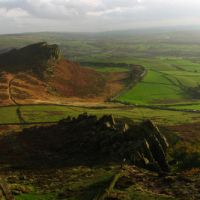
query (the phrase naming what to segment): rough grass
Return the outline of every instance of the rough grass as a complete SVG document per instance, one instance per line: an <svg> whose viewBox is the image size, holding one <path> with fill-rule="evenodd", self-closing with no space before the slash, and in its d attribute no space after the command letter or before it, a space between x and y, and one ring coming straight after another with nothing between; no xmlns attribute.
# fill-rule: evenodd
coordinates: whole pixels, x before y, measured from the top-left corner
<svg viewBox="0 0 200 200"><path fill-rule="evenodd" d="M156 194L150 191L143 190L140 183L131 185L127 185L127 189L116 189L116 185L120 176L118 174L119 170L119 166L109 165L110 166L86 167L81 166L56 170L51 174L41 172L39 177L32 171L31 176L34 181L34 186L38 185L37 186L37 192L33 193L29 193L23 194L16 196L16 200L53 200L57 199L78 200L91 200L89 199L98 200L102 200L111 199L118 196L118 199L128 200L132 199L141 200L149 199L150 200L174 200L176 199L165 195ZM59 178L60 183L57 182L58 179L55 177L51 179L51 176L56 176L56 174ZM43 185L37 184L41 182L48 187L44 189ZM53 189L56 193L47 193L48 190L52 191ZM144 185L149 184L144 181ZM43 192L40 191L43 190Z"/></svg>
<svg viewBox="0 0 200 200"><path fill-rule="evenodd" d="M19 123L19 121L16 111L17 107L13 106L9 106L11 107L0 107L0 122L1 124L8 123Z"/></svg>
<svg viewBox="0 0 200 200"><path fill-rule="evenodd" d="M117 166L110 165L110 166L89 167L83 166L78 166L70 167L62 169L57 169L50 173L43 171L38 174L33 172L29 172L31 176L34 181L33 186L37 188L37 193L29 193L16 196L16 200L53 200L57 199L78 200L84 200L95 199L96 196L105 190L115 174ZM53 194L47 191L55 191ZM39 184L38 182L45 184L46 185ZM31 181L27 180L27 184Z"/></svg>

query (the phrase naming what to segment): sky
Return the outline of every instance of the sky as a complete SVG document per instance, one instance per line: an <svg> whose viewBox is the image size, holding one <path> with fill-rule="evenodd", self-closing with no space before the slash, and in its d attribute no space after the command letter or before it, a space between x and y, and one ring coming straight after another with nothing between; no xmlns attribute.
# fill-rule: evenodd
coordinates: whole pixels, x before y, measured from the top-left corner
<svg viewBox="0 0 200 200"><path fill-rule="evenodd" d="M41 32L45 31L62 32L93 32L119 30L127 30L142 28L177 26L200 26L200 0L0 0L0 34L26 32Z"/></svg>

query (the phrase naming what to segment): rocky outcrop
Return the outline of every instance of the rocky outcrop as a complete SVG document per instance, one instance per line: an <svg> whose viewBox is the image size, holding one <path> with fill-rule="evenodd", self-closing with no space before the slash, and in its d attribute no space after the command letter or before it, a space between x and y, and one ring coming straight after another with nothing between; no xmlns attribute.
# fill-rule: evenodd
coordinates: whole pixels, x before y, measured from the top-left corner
<svg viewBox="0 0 200 200"><path fill-rule="evenodd" d="M105 73L98 72L92 69L82 67L77 63L64 59L58 45L55 44L51 45L44 42L39 43L33 44L20 49L16 49L0 54L0 102L6 104L13 103L9 97L7 87L11 88L12 86L13 99L20 104L26 104L40 102L50 102L53 104L59 102L65 103L74 99L78 102L83 101L88 102L97 102L106 100L108 96L112 95L110 91L117 93L124 85L120 74L117 79L114 75L105 75ZM117 89L112 90L111 87ZM114 85L117 84L117 87Z"/></svg>
<svg viewBox="0 0 200 200"><path fill-rule="evenodd" d="M139 163L141 158L145 164L155 170L169 171L169 166L167 162L166 155L167 147L168 149L169 145L166 139L162 133L160 132L158 128L152 121L148 120L146 121L144 121L141 125L141 129L143 133L143 138L140 138L145 141L143 143L138 151L138 155L140 155Z"/></svg>
<svg viewBox="0 0 200 200"><path fill-rule="evenodd" d="M14 49L8 52L1 54L0 55L0 69L5 71L14 73L18 72L27 71L31 71L41 77L45 76L44 75L44 71L46 74L46 71L49 72L51 71L51 66L54 65L54 62L60 59L61 55L59 48L57 45L49 45L45 42L40 42L42 43L38 43L30 45L20 49Z"/></svg>
<svg viewBox="0 0 200 200"><path fill-rule="evenodd" d="M106 155L112 158L141 166L156 171L169 171L169 166L166 157L166 152L169 145L164 135L160 132L158 128L153 122L149 120L145 121L138 125L129 123L125 120L119 120L115 119L112 115L105 115L99 119L95 116L85 114L79 115L77 119L72 119L71 121L68 119L64 122L77 124L79 131L86 132L83 130L94 131L93 137L97 140L96 144L92 144L92 134L91 137L91 142L89 138L87 144L91 146L93 145L99 146L99 150L102 155ZM87 132L85 136L89 137ZM59 123L63 123L63 121ZM78 132L78 130L75 131Z"/></svg>
<svg viewBox="0 0 200 200"><path fill-rule="evenodd" d="M168 145L165 137L159 130L157 126L150 121L146 121L139 124L135 124L125 119L117 119L110 115L105 115L100 118L96 116L85 113L75 118L68 117L67 119L62 120L56 125L41 127L33 127L28 129L24 129L22 133L16 134L12 142L12 137L6 138L0 142L0 147L2 144L2 149L6 149L10 154L11 162L34 166L35 165L49 164L51 165L58 164L65 165L66 163L71 165L74 162L81 164L98 162L96 163L110 162L125 163L135 165L159 172L165 171L169 171L169 168L166 157L166 152ZM4 153L0 151L1 160L3 160ZM3 145L7 142L7 146L3 146Z"/></svg>

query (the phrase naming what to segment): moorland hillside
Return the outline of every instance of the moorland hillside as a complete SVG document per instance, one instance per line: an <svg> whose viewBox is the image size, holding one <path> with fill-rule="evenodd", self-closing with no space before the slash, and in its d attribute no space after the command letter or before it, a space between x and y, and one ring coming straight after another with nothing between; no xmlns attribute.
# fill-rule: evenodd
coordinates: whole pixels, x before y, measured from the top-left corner
<svg viewBox="0 0 200 200"><path fill-rule="evenodd" d="M68 99L81 99L82 102L85 99L92 99L97 102L99 99L104 100L115 94L124 87L124 80L128 77L127 73L121 73L109 74L101 73L86 67L82 67L77 63L72 62L63 58L58 46L56 45L49 45L43 41L42 43L38 43L27 46L20 49L16 49L0 54L0 80L1 84L0 88L1 104L15 104L17 103L22 104L29 103L48 102L52 103L59 102L64 102Z"/></svg>

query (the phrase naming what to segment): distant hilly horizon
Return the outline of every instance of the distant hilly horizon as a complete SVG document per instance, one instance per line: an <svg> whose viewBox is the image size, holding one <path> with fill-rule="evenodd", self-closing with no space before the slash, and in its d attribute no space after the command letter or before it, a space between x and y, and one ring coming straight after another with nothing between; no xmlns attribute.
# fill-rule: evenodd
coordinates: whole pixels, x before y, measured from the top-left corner
<svg viewBox="0 0 200 200"><path fill-rule="evenodd" d="M200 31L200 26L162 26L160 27L146 27L140 28L122 29L109 30L99 31L77 31L41 31L31 32L27 31L23 32L3 33L1 34L0 32L0 36L8 35L12 35L35 34L51 33L62 34L71 34L86 35L105 34L114 34L119 33L123 34L124 33L135 34L139 34L143 33L148 34L168 32L178 32L176 31L187 32Z"/></svg>

